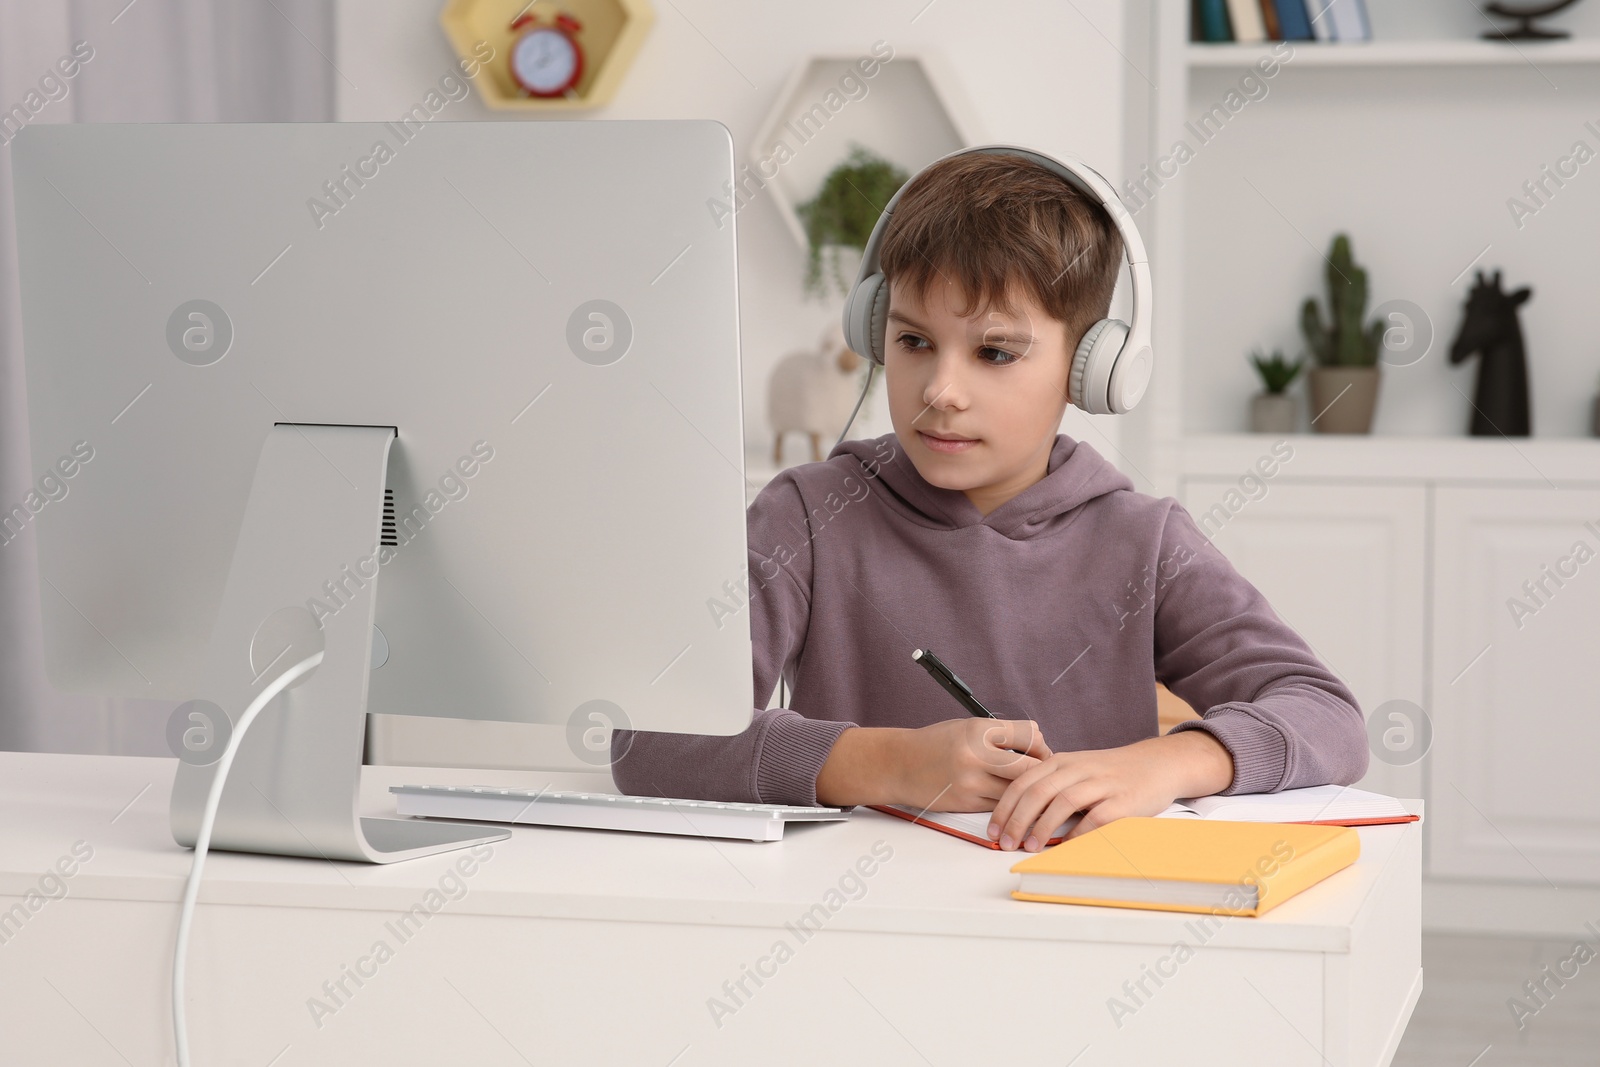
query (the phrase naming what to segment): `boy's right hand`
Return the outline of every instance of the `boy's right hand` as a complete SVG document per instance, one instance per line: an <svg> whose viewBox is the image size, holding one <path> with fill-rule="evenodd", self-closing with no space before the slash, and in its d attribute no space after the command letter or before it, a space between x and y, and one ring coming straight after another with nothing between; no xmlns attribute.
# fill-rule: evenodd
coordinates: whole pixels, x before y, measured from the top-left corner
<svg viewBox="0 0 1600 1067"><path fill-rule="evenodd" d="M948 720L903 732L903 742L897 746L896 775L902 805L934 811L970 812L991 811L1013 780L1052 754L1034 721L969 717Z"/></svg>

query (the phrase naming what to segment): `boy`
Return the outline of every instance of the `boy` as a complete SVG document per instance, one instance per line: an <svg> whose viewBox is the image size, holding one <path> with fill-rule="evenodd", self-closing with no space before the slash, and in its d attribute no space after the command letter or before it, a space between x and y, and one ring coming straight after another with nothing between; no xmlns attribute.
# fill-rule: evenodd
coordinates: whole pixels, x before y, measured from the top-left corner
<svg viewBox="0 0 1600 1067"><path fill-rule="evenodd" d="M841 443L826 460L783 470L748 510L755 699L771 695L781 671L791 687L793 709L757 710L750 729L731 737L616 731L613 774L622 792L735 801L836 805L897 804L943 811L994 811L988 833L1004 848L1033 850L1074 811L1085 812L1073 836L1125 815L1155 815L1178 797L1353 783L1365 773L1368 755L1362 715L1351 692L1210 543L1176 499L1146 496L1089 445L1056 432L1070 398L1068 369L1080 336L1107 312L1123 257L1121 238L1103 207L1056 174L1021 157L974 153L944 159L912 178L888 224L878 258L889 289L884 358L893 434ZM1003 721L970 718L910 657L915 648L933 648ZM1158 737L1155 684L1158 680L1204 715Z"/></svg>

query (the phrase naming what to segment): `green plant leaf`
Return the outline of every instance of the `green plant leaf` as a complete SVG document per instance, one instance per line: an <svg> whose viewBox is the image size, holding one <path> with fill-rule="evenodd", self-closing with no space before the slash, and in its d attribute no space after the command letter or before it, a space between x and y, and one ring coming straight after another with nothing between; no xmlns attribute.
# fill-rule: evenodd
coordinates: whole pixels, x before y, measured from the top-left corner
<svg viewBox="0 0 1600 1067"><path fill-rule="evenodd" d="M807 295L823 296L827 292L822 279L824 251L828 253L830 278L842 293L847 293L854 278L844 277L838 253L841 246L863 250L883 209L908 178L906 172L871 152L859 144L852 142L846 159L829 172L816 196L796 208L806 233L808 246L803 288Z"/></svg>
<svg viewBox="0 0 1600 1067"><path fill-rule="evenodd" d="M1301 328L1313 357L1322 366L1374 366L1381 348L1382 324L1375 320L1372 328L1362 326L1368 298L1368 274L1354 259L1351 243L1347 234L1337 233L1332 240L1324 273L1327 290L1328 318L1325 323L1315 298L1307 298L1301 308Z"/></svg>
<svg viewBox="0 0 1600 1067"><path fill-rule="evenodd" d="M1270 394L1282 394L1303 368L1305 361L1303 357L1298 359L1293 365L1285 361L1282 351L1275 349L1270 359L1263 358L1258 348L1252 354L1251 358L1262 380L1265 391Z"/></svg>

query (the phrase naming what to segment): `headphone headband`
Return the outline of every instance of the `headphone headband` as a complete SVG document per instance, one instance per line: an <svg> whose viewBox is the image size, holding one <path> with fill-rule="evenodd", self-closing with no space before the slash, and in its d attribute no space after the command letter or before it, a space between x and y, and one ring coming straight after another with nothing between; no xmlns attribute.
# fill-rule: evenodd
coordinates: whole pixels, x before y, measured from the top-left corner
<svg viewBox="0 0 1600 1067"><path fill-rule="evenodd" d="M1151 316L1152 286L1146 249L1130 214L1108 181L1089 165L1074 157L1055 158L1020 146L993 144L958 149L936 159L929 167L961 155L977 153L1017 156L1035 162L1095 199L1118 227L1130 271L1132 299L1131 325L1105 318L1092 325L1077 345L1070 374L1073 403L1092 413L1122 413L1132 408L1144 394L1153 369ZM844 307L845 338L852 350L878 364L883 364L884 317L887 313L888 294L879 260L880 248L895 206L921 171L897 190L883 210L865 246L857 277Z"/></svg>

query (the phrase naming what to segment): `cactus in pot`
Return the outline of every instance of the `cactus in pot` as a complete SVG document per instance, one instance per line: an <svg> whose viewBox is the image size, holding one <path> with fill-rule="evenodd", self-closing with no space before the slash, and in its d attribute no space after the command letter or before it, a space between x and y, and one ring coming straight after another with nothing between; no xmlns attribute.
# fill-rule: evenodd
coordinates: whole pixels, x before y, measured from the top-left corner
<svg viewBox="0 0 1600 1067"><path fill-rule="evenodd" d="M1382 342L1384 323L1376 318L1366 329L1362 326L1368 295L1367 271L1355 264L1348 235L1340 234L1335 237L1328 258L1326 274L1330 320L1324 324L1320 308L1314 298L1307 297L1302 308L1301 327L1312 353L1321 366L1375 366Z"/></svg>
<svg viewBox="0 0 1600 1067"><path fill-rule="evenodd" d="M1368 296L1368 273L1355 262L1347 234L1335 235L1327 259L1326 276L1328 313L1326 322L1315 298L1307 298L1301 309L1301 328L1317 366L1311 370L1310 385L1313 428L1323 432L1366 433L1370 428L1378 387L1378 356L1382 346L1385 324L1381 318L1363 326Z"/></svg>

